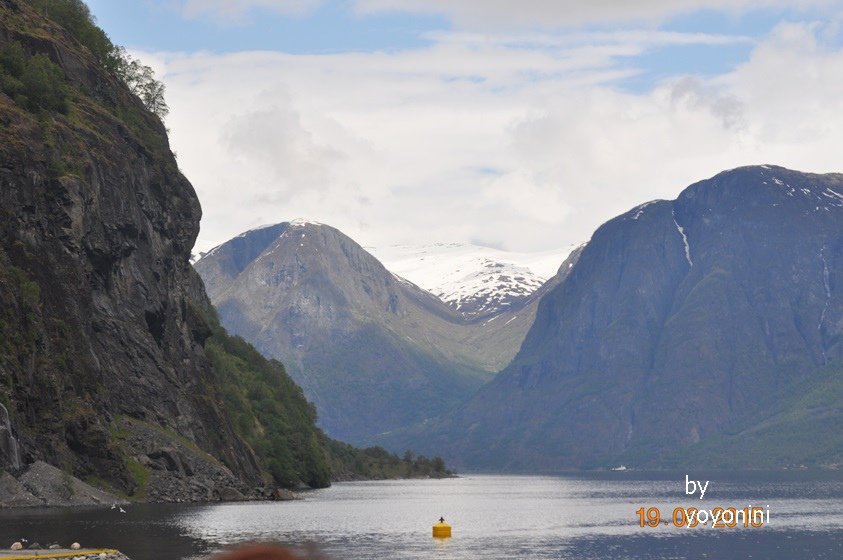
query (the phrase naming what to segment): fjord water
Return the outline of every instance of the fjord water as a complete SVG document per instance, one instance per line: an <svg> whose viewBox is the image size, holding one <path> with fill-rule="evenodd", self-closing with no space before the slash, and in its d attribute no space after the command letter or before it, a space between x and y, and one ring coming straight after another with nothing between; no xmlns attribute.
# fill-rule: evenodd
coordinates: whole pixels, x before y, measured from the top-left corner
<svg viewBox="0 0 843 560"><path fill-rule="evenodd" d="M689 473L692 478L710 481L704 500L684 496L684 473L645 474L631 471L557 476L509 476L469 475L456 479L339 483L328 489L307 492L303 501L190 505L132 505L125 514L108 508L0 511L0 546L22 537L42 543L79 541L88 546L107 546L121 549L134 560L201 558L221 547L251 540L282 542L323 559L469 559L554 558L589 559L620 558L656 560L690 558L843 559L843 473ZM762 528L712 528L639 527L636 509L655 505L668 517L675 507L744 507L750 505L770 508L770 524ZM440 542L431 538L431 525L442 515L453 525L454 537Z"/></svg>

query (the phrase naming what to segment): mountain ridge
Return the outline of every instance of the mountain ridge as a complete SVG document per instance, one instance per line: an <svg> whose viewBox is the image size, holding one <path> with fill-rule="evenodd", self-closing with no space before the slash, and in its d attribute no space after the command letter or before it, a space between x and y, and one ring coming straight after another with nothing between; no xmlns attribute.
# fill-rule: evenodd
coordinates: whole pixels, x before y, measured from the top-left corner
<svg viewBox="0 0 843 560"><path fill-rule="evenodd" d="M512 363L459 410L408 433L393 435L392 444L409 441L441 449L457 466L514 469L547 469L611 465L630 457L640 465L658 465L668 446L691 446L732 429L753 414L763 415L766 408L759 403L807 380L826 363L842 358L843 305L838 288L843 268L843 174L805 174L773 166L753 166L727 171L687 187L675 201L658 201L632 209L599 227L566 280L541 300L534 323Z"/></svg>

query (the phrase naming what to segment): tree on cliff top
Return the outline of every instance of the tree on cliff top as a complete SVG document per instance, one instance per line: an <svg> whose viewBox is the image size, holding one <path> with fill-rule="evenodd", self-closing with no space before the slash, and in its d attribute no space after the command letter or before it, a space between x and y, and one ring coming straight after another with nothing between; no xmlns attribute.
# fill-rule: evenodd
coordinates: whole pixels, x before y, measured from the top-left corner
<svg viewBox="0 0 843 560"><path fill-rule="evenodd" d="M100 65L120 79L144 104L146 108L163 120L169 112L164 96L165 90L164 84L156 79L152 68L131 57L123 47L114 44L106 33L97 26L95 18L86 4L81 0L25 0L46 16L62 26L78 41L90 51Z"/></svg>

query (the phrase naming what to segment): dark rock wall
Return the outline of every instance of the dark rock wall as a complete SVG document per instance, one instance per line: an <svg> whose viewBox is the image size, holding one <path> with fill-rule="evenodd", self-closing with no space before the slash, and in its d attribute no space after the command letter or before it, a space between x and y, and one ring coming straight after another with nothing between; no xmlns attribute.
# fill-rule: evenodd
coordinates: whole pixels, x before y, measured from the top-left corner
<svg viewBox="0 0 843 560"><path fill-rule="evenodd" d="M0 43L17 39L32 53L43 52L61 66L73 91L69 114L35 115L0 93L0 398L8 407L26 462L39 459L71 469L75 474L98 476L127 493L137 485L126 465L126 450L117 445L109 427L118 415L140 418L185 437L224 461L243 481L258 481L260 474L252 452L233 432L212 384L212 373L203 352L203 340L210 334L201 314L210 307L200 280L188 262L202 213L194 189L178 169L161 122L111 76L101 70L82 47L20 3L0 4Z"/></svg>

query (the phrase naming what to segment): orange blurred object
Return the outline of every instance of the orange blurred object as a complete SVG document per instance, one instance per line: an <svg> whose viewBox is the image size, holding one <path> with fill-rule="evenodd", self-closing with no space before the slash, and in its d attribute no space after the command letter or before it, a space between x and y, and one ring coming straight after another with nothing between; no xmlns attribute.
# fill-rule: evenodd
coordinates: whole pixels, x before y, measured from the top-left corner
<svg viewBox="0 0 843 560"><path fill-rule="evenodd" d="M270 545L249 545L244 547L229 551L217 556L212 560L303 560L286 549L276 546Z"/></svg>

